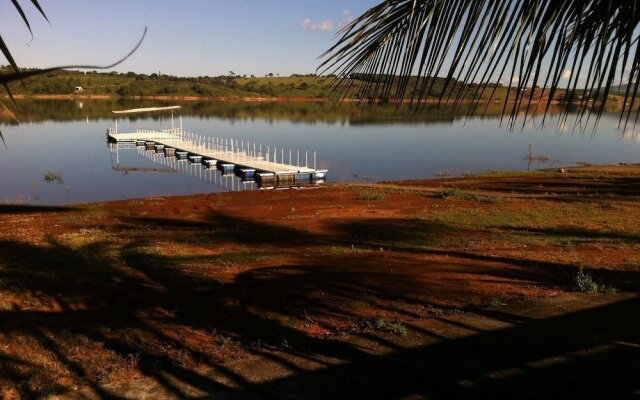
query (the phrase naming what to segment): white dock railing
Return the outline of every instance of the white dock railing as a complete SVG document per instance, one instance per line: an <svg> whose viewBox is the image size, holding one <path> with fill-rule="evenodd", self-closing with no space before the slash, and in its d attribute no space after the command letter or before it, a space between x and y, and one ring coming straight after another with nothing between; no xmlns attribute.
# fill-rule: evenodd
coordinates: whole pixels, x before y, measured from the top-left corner
<svg viewBox="0 0 640 400"><path fill-rule="evenodd" d="M317 170L315 151L302 150L259 144L255 142L229 138L200 135L176 127L162 130L148 129L137 129L135 133L110 133L109 136L116 141L154 141L159 144L174 148L207 158L238 165L251 169L260 169L278 174L299 173L308 173L315 174L325 172Z"/></svg>
<svg viewBox="0 0 640 400"><path fill-rule="evenodd" d="M280 164L299 168L301 167L316 170L316 152L302 151L298 149L264 146L255 142L241 140L230 138L206 136L184 131L173 133L166 130L161 133L170 133L175 134L178 138L204 150L202 153L226 153L225 161L238 162L246 161L247 157L253 158L257 162Z"/></svg>

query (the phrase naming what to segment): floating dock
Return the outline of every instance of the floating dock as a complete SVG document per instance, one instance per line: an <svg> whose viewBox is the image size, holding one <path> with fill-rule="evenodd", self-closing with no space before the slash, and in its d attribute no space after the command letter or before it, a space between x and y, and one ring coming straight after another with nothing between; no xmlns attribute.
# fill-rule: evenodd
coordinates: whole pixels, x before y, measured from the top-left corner
<svg viewBox="0 0 640 400"><path fill-rule="evenodd" d="M324 181L327 171L316 169L316 155L313 151L311 161L307 150L303 153L298 150L272 148L234 139L203 136L183 131L181 116L178 127L174 125L174 112L182 106L167 106L132 109L128 110L112 111L116 117L112 126L107 131L108 141L116 143L116 149L118 143L135 143L136 147L144 148L166 158L189 160L193 164L203 164L208 168L218 167L223 174L238 174L245 180L255 180L263 187L287 187L305 185ZM138 129L134 132L119 133L117 116L160 111L171 111L171 128L162 130Z"/></svg>
<svg viewBox="0 0 640 400"><path fill-rule="evenodd" d="M316 156L314 151L309 158L309 152L304 152L274 148L228 138L207 137L183 131L182 128L172 128L164 130L157 130L139 129L134 132L118 133L116 129L110 128L107 133L110 141L118 143L124 142L132 143L163 154L167 157L185 158L194 163L201 163L210 168L216 166L226 172L230 173L234 171L246 179L254 179L262 185L267 187L272 186L276 187L306 185L310 183L324 180L328 171L315 169Z"/></svg>

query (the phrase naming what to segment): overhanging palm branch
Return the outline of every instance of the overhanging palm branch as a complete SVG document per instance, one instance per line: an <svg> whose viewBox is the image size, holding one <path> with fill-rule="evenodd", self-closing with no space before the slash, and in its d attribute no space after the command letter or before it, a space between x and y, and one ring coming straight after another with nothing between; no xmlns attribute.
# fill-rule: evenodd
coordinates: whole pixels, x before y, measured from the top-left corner
<svg viewBox="0 0 640 400"><path fill-rule="evenodd" d="M424 103L437 81L445 87L435 96L453 109L459 108L465 99L473 98L471 110L481 105L480 98L493 98L501 81L507 88L503 111L512 126L523 109L525 122L529 106L541 106L546 114L554 99L564 90L566 99L576 101L579 123L586 114L586 123L593 114L597 123L605 107L605 100L616 85L625 93L620 119L626 125L634 110L636 123L638 118L637 96L639 87L640 57L639 39L640 1L632 0L387 0L367 11L340 31L336 44L322 55L321 72L336 74L331 84L340 97L352 92L362 96L409 102L418 106Z"/></svg>
<svg viewBox="0 0 640 400"><path fill-rule="evenodd" d="M147 32L147 28L145 27L142 35L138 42L130 52L122 58L111 64L103 66L89 65L69 65L52 67L43 69L24 71L20 70L9 49L0 35L0 50L15 72L10 73L0 74L0 83L4 88L5 91L15 105L16 104L10 89L8 83L28 78L32 76L44 74L58 70L71 68L90 69L106 69L113 68L127 59L137 50L143 41ZM31 27L28 19L23 9L18 0L10 0L20 15L25 24L31 33ZM48 22L48 20L38 1L39 0L29 0L33 5ZM15 118L14 114L0 100L0 105L13 117ZM4 144L4 139L0 131L0 139Z"/></svg>

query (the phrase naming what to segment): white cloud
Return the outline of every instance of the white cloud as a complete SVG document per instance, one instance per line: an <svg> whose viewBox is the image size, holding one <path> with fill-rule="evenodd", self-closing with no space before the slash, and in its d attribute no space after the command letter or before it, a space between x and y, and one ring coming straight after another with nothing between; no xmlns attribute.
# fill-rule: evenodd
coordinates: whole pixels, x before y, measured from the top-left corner
<svg viewBox="0 0 640 400"><path fill-rule="evenodd" d="M330 20L326 20L322 22L318 23L314 23L310 18L305 18L302 24L303 29L309 31L322 31L331 30L334 28L333 24Z"/></svg>
<svg viewBox="0 0 640 400"><path fill-rule="evenodd" d="M561 77L564 79L569 79L571 77L572 73L572 71L570 70L564 70L562 73Z"/></svg>
<svg viewBox="0 0 640 400"><path fill-rule="evenodd" d="M326 20L322 22L313 22L311 18L307 18L303 20L302 25L303 29L309 31L322 31L331 30L335 27L339 29L344 27L354 20L352 13L348 10L345 10L342 12L343 20L339 22L335 25L331 20Z"/></svg>
<svg viewBox="0 0 640 400"><path fill-rule="evenodd" d="M354 18L352 14L349 10L345 10L342 12L344 19L345 20L339 23L338 24L338 28L342 28L347 25L354 20Z"/></svg>
<svg viewBox="0 0 640 400"><path fill-rule="evenodd" d="M514 75L513 78L509 77L507 77L503 78L500 82L501 83L505 86L508 86L511 82L511 85L517 85L519 81L519 77L518 75Z"/></svg>

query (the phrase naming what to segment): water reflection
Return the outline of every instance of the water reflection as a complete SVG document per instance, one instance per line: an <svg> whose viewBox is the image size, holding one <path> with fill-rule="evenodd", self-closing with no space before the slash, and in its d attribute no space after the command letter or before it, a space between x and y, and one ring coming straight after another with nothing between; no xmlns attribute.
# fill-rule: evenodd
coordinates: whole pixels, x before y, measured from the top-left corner
<svg viewBox="0 0 640 400"><path fill-rule="evenodd" d="M227 191L235 191L254 190L260 187L254 180L245 180L231 172L226 171L215 168L207 168L200 163L193 163L185 159L179 159L175 157L165 157L164 153L148 149L142 146L136 146L135 143L109 143L109 148L111 152L112 169L126 174L133 173L162 173L179 174L215 185ZM123 165L120 162L120 153L123 151L135 152L140 156L156 164L164 166L164 168L131 166Z"/></svg>
<svg viewBox="0 0 640 400"><path fill-rule="evenodd" d="M251 102L186 101L179 102L182 107L181 114L186 117L196 117L202 119L218 118L233 121L250 121L263 120L270 124L279 121L287 121L293 123L337 123L355 125L380 124L413 124L453 122L467 118L469 114L473 116L491 118L501 115L504 106L498 103L492 103L482 107L475 107L471 105L461 105L459 112L451 113L449 107L429 103L419 110L403 106L398 108L381 105L359 105L346 103L339 105L329 102L279 102L275 101ZM71 98L66 100L36 99L18 99L18 120L12 118L7 110L0 110L0 124L16 125L22 122L36 122L110 119L112 110L175 105L177 101L117 99L80 100ZM132 122L149 119L160 122L167 116L159 115L142 116L133 114L126 119ZM557 104L550 107L549 114L555 114L572 107ZM615 111L616 107L611 106L607 111Z"/></svg>
<svg viewBox="0 0 640 400"><path fill-rule="evenodd" d="M444 170L448 177L488 170L523 170L545 167L561 167L579 164L640 163L640 134L634 130L618 130L618 114L604 115L595 134L572 131L572 115L563 122L554 114L548 115L544 130L537 121L521 129L512 130L500 125L499 117L451 115L427 109L420 114L377 107L336 106L324 103L250 103L182 102L184 127L205 137L227 137L246 142L267 143L280 149L318 150L318 169L329 169L332 181L375 181L437 177ZM234 176L223 176L220 172L186 164L176 168L132 149L116 153L118 168L112 168L112 153L106 145L105 131L110 122L110 110L168 105L168 102L91 100L39 100L19 101L21 124L2 116L0 123L7 150L0 149L0 201L46 204L63 204L156 196L243 190L247 186ZM122 129L148 128L157 129L166 128L171 122L165 117L121 119ZM61 173L63 183L44 180L48 172ZM557 124L566 124L565 132L556 130ZM530 145L534 155L529 158Z"/></svg>

